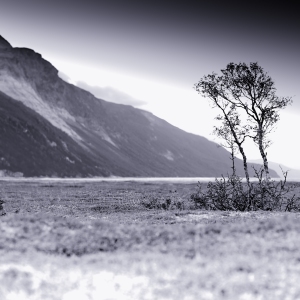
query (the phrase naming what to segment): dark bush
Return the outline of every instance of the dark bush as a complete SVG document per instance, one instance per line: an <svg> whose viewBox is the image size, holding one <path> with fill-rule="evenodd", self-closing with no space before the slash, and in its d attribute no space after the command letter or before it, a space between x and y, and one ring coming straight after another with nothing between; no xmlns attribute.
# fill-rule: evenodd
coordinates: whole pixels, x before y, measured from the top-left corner
<svg viewBox="0 0 300 300"><path fill-rule="evenodd" d="M0 199L0 216L2 216L6 214L4 209L3 204L6 202Z"/></svg>
<svg viewBox="0 0 300 300"><path fill-rule="evenodd" d="M181 210L184 209L184 205L183 201L177 200L173 200L169 198L166 199L166 200L153 197L154 198L146 199L142 200L141 203L142 206L148 209L159 209L168 210L177 209Z"/></svg>
<svg viewBox="0 0 300 300"><path fill-rule="evenodd" d="M284 172L284 179L277 182L269 178L263 176L264 172L262 168L259 171L255 170L257 182L253 182L248 186L242 182L242 178L236 175L228 175L228 178L215 179L215 182L209 182L204 192L201 183L198 183L198 188L197 192L191 195L191 200L194 202L195 208L210 210L222 210L245 211L254 211L258 210L271 211L277 210L292 211L300 211L300 197L294 193L296 185L287 185L286 180L287 172Z"/></svg>

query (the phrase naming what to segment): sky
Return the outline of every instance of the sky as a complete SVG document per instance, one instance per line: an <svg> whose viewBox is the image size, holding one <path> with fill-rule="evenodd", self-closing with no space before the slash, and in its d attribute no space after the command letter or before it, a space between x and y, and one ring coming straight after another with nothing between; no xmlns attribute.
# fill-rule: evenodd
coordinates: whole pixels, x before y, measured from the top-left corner
<svg viewBox="0 0 300 300"><path fill-rule="evenodd" d="M211 134L217 122L213 119L219 112L210 107L208 100L199 96L192 86L203 76L215 72L219 73L229 62L258 62L273 79L279 96L293 96L294 104L282 112L276 130L272 135L273 144L268 151L269 160L294 168L300 169L298 130L300 126L300 58L300 43L298 10L292 1L279 2L259 1L244 2L240 1L129 1L54 0L50 1L30 0L0 0L0 34L15 47L25 47L33 49L54 65L60 72L60 76L71 83L90 91L97 97L114 102L132 105L138 108L150 111L157 116L186 131L207 137L211 140L219 141ZM252 160L260 157L258 149L249 142L246 146L246 154Z"/></svg>

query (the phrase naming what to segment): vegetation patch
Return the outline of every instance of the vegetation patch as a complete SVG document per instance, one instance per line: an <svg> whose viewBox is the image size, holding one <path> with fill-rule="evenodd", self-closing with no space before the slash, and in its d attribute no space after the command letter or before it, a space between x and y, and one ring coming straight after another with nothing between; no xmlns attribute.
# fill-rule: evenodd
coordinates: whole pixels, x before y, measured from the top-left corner
<svg viewBox="0 0 300 300"><path fill-rule="evenodd" d="M300 225L299 212L269 211L229 211L173 208L165 209L161 207L147 208L140 203L146 199L170 199L175 202L179 199L185 203L193 206L189 193L194 185L155 183L145 185L138 183L118 183L118 188L114 194L114 183L84 183L82 189L72 188L65 189L63 183L55 183L56 187L47 189L34 182L21 185L17 183L1 182L1 194L4 201L3 207L7 214L0 218L0 278L1 282L0 293L2 299L16 298L21 299L73 299L80 296L81 299L183 299L188 296L192 299L245 299L246 295L250 299L283 299L286 295L295 300L300 291L298 285L300 270L300 259L298 252L300 245Z"/></svg>

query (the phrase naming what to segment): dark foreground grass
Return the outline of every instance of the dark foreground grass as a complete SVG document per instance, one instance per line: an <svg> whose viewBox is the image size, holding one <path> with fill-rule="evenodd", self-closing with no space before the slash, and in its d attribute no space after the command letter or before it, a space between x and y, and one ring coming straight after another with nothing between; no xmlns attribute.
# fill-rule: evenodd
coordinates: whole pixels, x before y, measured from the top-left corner
<svg viewBox="0 0 300 300"><path fill-rule="evenodd" d="M24 184L1 184L7 215L0 218L0 299L9 299L183 299L300 299L300 221L298 213L260 212L243 213L202 211L194 210L189 206L188 194L196 187L191 185L124 183L47 184L30 183ZM187 209L155 209L148 210L141 204L141 200L156 198L165 198L185 202Z"/></svg>

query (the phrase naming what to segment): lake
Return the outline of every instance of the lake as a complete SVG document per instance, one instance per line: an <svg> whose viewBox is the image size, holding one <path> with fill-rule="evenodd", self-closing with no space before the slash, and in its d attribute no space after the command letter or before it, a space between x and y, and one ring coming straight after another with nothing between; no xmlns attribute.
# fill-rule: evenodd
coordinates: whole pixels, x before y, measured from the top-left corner
<svg viewBox="0 0 300 300"><path fill-rule="evenodd" d="M187 183L191 183L215 181L215 177L104 177L82 178L50 178L46 177L40 178L8 177L0 177L0 181L5 181L38 182L58 182L56 181L63 182L100 182L104 181L109 182L126 182L130 181L137 182L154 182ZM291 178L286 181L295 182L300 182L300 178ZM254 182L258 179L254 178L250 178L250 181ZM271 178L276 181L280 181L280 178ZM243 182L245 182L245 178L243 178Z"/></svg>

